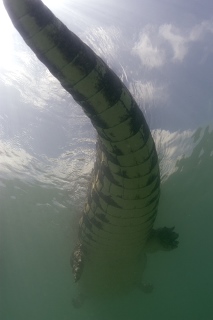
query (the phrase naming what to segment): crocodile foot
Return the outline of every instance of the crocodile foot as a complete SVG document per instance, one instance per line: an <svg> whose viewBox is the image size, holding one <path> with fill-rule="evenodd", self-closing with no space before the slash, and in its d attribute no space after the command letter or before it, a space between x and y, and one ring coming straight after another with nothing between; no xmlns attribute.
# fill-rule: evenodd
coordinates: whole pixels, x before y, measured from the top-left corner
<svg viewBox="0 0 213 320"><path fill-rule="evenodd" d="M137 285L138 289L147 294L152 293L154 288L152 284L150 283L140 283Z"/></svg>
<svg viewBox="0 0 213 320"><path fill-rule="evenodd" d="M155 229L156 234L155 236L157 237L160 244L162 250L171 250L177 248L178 246L179 241L177 240L179 236L174 230L174 227L170 228L166 227L164 227L156 230Z"/></svg>
<svg viewBox="0 0 213 320"><path fill-rule="evenodd" d="M170 228L166 227L162 227L164 228L153 229L147 242L146 248L145 248L147 253L151 252L155 252L159 250L168 251L172 250L178 247L178 240L179 234L174 231L174 227Z"/></svg>

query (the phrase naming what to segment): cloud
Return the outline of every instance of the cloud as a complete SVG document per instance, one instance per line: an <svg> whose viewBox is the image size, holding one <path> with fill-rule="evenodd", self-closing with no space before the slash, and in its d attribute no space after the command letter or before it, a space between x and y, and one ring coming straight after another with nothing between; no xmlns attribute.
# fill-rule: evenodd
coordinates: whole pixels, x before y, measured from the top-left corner
<svg viewBox="0 0 213 320"><path fill-rule="evenodd" d="M213 35L213 20L206 20L198 24L191 27L191 29L182 29L175 26L171 24L164 24L157 27L148 25L144 27L140 35L138 40L135 44L132 50L132 53L138 55L142 63L142 65L152 69L153 68L159 68L163 66L168 62L173 63L182 62L187 55L189 54L192 43L205 40L205 36L209 34Z"/></svg>
<svg viewBox="0 0 213 320"><path fill-rule="evenodd" d="M168 41L172 48L173 52L173 59L176 60L182 61L186 55L188 51L187 45L188 41L188 39L180 34L180 30L179 30L170 24L166 24L159 27L159 36L163 38L167 41Z"/></svg>
<svg viewBox="0 0 213 320"><path fill-rule="evenodd" d="M213 21L211 20L206 20L199 24L194 26L190 32L189 37L189 41L198 41L202 40L202 39L208 32L212 34L213 34Z"/></svg>
<svg viewBox="0 0 213 320"><path fill-rule="evenodd" d="M152 39L153 33L152 28L151 30L147 30L147 28L145 28L146 30L140 35L140 39L139 40L135 45L132 50L132 53L138 55L141 60L142 64L149 68L157 68L162 66L165 62L165 54L163 50L154 43L154 39Z"/></svg>
<svg viewBox="0 0 213 320"><path fill-rule="evenodd" d="M158 85L153 83L153 81L142 82L140 81L135 81L137 82L132 82L130 85L130 90L133 94L133 95L138 102L142 101L150 106L155 106L160 102L165 104L168 98L168 94L166 85Z"/></svg>

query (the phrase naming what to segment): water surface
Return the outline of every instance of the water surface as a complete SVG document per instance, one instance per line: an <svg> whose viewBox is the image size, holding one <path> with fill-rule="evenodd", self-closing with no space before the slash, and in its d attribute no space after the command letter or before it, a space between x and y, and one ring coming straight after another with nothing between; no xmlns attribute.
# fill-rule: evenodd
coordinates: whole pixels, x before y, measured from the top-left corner
<svg viewBox="0 0 213 320"><path fill-rule="evenodd" d="M0 34L2 43L0 57L0 183L1 290L1 318L5 320L43 319L47 320L88 319L164 319L211 320L213 312L212 304L213 286L212 269L213 261L212 244L213 144L213 95L212 91L213 57L213 22L211 12L211 1L187 1L116 1L72 1L64 0L59 2L45 0L46 4L75 32L101 56L116 72L131 91L145 114L157 146L160 161L162 181L162 194L156 226L175 226L180 236L179 249L169 253L159 253L149 256L145 278L154 284L154 292L149 296L136 291L115 300L88 302L79 310L74 309L71 302L76 291L69 264L69 258L76 239L78 218L83 206L91 170L94 164L96 135L89 121L78 106L36 58L12 26L3 7L0 2Z"/></svg>

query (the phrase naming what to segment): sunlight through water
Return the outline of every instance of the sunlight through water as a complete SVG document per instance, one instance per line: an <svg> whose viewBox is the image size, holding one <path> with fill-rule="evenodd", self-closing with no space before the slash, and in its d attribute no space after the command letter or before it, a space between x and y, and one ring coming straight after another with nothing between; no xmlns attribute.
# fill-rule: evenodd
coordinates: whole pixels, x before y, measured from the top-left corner
<svg viewBox="0 0 213 320"><path fill-rule="evenodd" d="M0 6L0 201L0 267L2 274L0 294L0 320L70 320L136 320L140 319L179 320L208 320L212 318L212 289L213 285L212 268L213 262L212 247L213 203L212 199L213 181L213 95L212 87L213 62L213 32L212 3L208 0L204 6L202 0L193 1L125 0L90 0L43 0L45 4L76 34L104 60L120 78L131 92L145 116L152 133L158 153L161 173L161 198L155 227L174 226L180 236L179 248L170 253L164 252L149 255L144 279L154 285L153 293L145 294L138 289L115 299L86 301L82 308L73 309L72 298L79 289L73 279L69 260L78 234L78 222L84 206L90 179L96 156L96 134L90 121L73 98L67 93L28 47L13 26L1 1Z"/></svg>

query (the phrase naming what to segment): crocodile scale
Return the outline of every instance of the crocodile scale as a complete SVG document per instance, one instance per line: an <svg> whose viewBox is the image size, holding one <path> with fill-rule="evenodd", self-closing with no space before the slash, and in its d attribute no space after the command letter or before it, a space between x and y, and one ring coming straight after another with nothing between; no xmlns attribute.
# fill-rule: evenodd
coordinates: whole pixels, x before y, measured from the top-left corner
<svg viewBox="0 0 213 320"><path fill-rule="evenodd" d="M137 269L141 268L139 261L142 253L153 227L156 216L160 191L160 180L158 159L153 139L143 114L129 91L115 73L108 67L106 63L60 21L53 14L40 0L3 0L4 4L13 23L27 44L31 48L38 58L60 82L62 86L66 89L83 109L97 131L98 135L96 160L83 213L79 223L79 233L77 246L72 256L72 264L75 281L83 278L87 287L95 284L105 290L109 285L121 288L124 283L126 287L137 282Z"/></svg>

